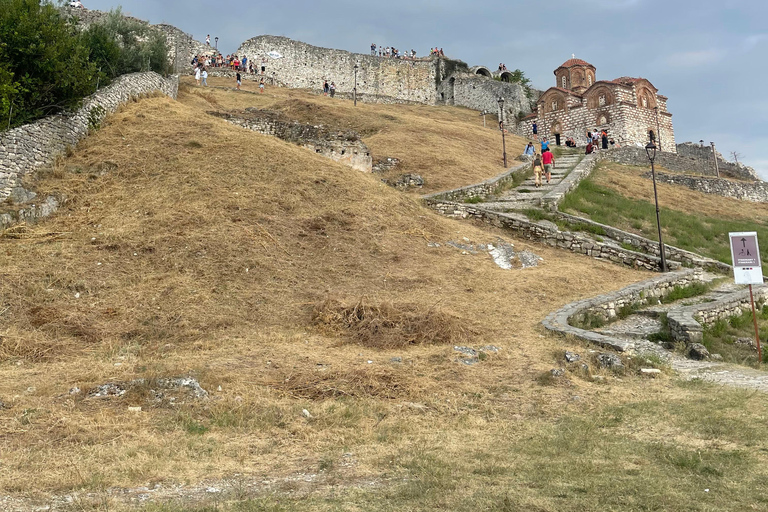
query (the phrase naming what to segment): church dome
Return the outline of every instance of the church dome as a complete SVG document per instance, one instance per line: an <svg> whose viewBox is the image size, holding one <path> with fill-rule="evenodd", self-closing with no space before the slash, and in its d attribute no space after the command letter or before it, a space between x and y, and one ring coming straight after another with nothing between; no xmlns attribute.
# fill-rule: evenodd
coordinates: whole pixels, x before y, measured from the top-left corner
<svg viewBox="0 0 768 512"><path fill-rule="evenodd" d="M569 68L575 66L584 66L595 67L593 66L587 62L581 59L572 58L563 63L560 67L563 68Z"/></svg>

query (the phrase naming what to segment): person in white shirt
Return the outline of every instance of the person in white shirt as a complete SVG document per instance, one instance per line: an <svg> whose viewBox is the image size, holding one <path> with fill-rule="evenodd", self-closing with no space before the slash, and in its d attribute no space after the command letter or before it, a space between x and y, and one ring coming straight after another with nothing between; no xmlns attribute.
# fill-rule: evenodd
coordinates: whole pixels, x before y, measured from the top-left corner
<svg viewBox="0 0 768 512"><path fill-rule="evenodd" d="M202 76L202 85L205 87L207 87L207 80L208 74L206 69L204 68L203 68L201 76Z"/></svg>
<svg viewBox="0 0 768 512"><path fill-rule="evenodd" d="M201 73L201 68L199 67L198 66L195 70L195 76L196 84L199 85L200 85Z"/></svg>

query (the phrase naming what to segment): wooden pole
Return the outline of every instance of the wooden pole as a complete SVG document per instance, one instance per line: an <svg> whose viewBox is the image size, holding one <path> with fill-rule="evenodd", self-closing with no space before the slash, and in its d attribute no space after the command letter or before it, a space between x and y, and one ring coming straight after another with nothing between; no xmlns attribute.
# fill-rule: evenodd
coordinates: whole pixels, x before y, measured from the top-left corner
<svg viewBox="0 0 768 512"><path fill-rule="evenodd" d="M751 305L752 309L755 334L755 338L757 346L758 354L758 364L762 364L761 346L760 342L758 326L756 314L756 310L754 302L752 286L750 283L749 288Z"/></svg>
<svg viewBox="0 0 768 512"><path fill-rule="evenodd" d="M717 153L715 147L715 143L711 142L712 151L715 167L716 177L720 177L719 169L719 165L717 159Z"/></svg>

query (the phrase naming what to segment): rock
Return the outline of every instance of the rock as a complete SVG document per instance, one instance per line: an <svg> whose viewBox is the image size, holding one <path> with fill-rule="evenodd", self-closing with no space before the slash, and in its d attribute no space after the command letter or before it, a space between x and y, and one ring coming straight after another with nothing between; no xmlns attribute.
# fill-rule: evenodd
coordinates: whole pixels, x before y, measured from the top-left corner
<svg viewBox="0 0 768 512"><path fill-rule="evenodd" d="M710 354L705 346L699 343L693 343L687 346L686 355L690 358L696 360L705 360L710 358Z"/></svg>
<svg viewBox="0 0 768 512"><path fill-rule="evenodd" d="M393 357L391 358L390 359L390 363L396 364L400 364L403 362L402 357Z"/></svg>
<svg viewBox="0 0 768 512"><path fill-rule="evenodd" d="M127 390L125 386L121 384L117 383L107 383L97 387L91 391L88 395L91 398L99 398L120 397L124 395Z"/></svg>
<svg viewBox="0 0 768 512"><path fill-rule="evenodd" d="M522 154L518 156L517 159L518 160L522 162L528 162L533 160L533 155L528 155Z"/></svg>
<svg viewBox="0 0 768 512"><path fill-rule="evenodd" d="M625 368L619 356L615 354L611 353L602 353L597 356L598 362L602 368L610 369L615 370L620 370Z"/></svg>
<svg viewBox="0 0 768 512"><path fill-rule="evenodd" d="M475 364L479 362L479 358L477 357L472 357L468 358L461 358L456 360L468 366L474 365Z"/></svg>
<svg viewBox="0 0 768 512"><path fill-rule="evenodd" d="M753 338L743 337L741 337L734 340L734 344L750 346L756 350L756 346L755 341Z"/></svg>
<svg viewBox="0 0 768 512"><path fill-rule="evenodd" d="M79 387L74 387L69 390L69 394L72 395L79 394L81 390L80 389Z"/></svg>
<svg viewBox="0 0 768 512"><path fill-rule="evenodd" d="M140 406L129 406L128 408L129 412L140 412L142 411L142 407Z"/></svg>
<svg viewBox="0 0 768 512"><path fill-rule="evenodd" d="M565 375L565 370L560 368L556 368L558 369L551 369L550 372L553 377L561 377Z"/></svg>
<svg viewBox="0 0 768 512"><path fill-rule="evenodd" d="M580 356L577 354L572 352L566 351L565 354L565 359L568 363L572 363L576 362L580 360Z"/></svg>
<svg viewBox="0 0 768 512"><path fill-rule="evenodd" d="M484 346L479 349L481 352L490 353L498 353L501 349L497 347L492 345L487 345L489 346Z"/></svg>
<svg viewBox="0 0 768 512"><path fill-rule="evenodd" d="M723 361L723 359L722 355L718 354L711 354L711 360L716 361Z"/></svg>
<svg viewBox="0 0 768 512"><path fill-rule="evenodd" d="M541 257L529 251L524 251L517 252L517 257L521 264L522 268L537 267L541 261L545 261Z"/></svg>
<svg viewBox="0 0 768 512"><path fill-rule="evenodd" d="M304 409L303 408L302 413L306 418L311 418L313 417L310 412L306 409Z"/></svg>
<svg viewBox="0 0 768 512"><path fill-rule="evenodd" d="M182 390L187 392L196 398L208 398L208 392L200 386L199 382L194 377L179 377L181 378L158 379L157 383L158 387L167 390Z"/></svg>
<svg viewBox="0 0 768 512"><path fill-rule="evenodd" d="M471 356L477 356L477 351L469 347L455 346L454 347L454 351L455 351Z"/></svg>
<svg viewBox="0 0 768 512"><path fill-rule="evenodd" d="M649 375L656 375L661 374L661 370L660 369L650 368L643 368L640 370L642 374Z"/></svg>
<svg viewBox="0 0 768 512"><path fill-rule="evenodd" d="M422 188L424 184L424 179L420 175L416 174L404 174L399 176L394 180L387 180L386 183L391 186L398 189L403 190L409 188Z"/></svg>

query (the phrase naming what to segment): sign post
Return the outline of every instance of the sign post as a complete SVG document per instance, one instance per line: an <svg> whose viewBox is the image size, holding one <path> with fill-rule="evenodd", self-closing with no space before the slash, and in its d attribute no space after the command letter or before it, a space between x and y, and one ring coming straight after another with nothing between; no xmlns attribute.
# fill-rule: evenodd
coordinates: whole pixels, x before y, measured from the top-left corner
<svg viewBox="0 0 768 512"><path fill-rule="evenodd" d="M763 277L757 236L757 232L735 232L729 234L730 246L731 250L735 283L749 285L750 299L752 310L756 344L758 352L758 362L762 363L762 354L752 287L753 284L763 284Z"/></svg>

